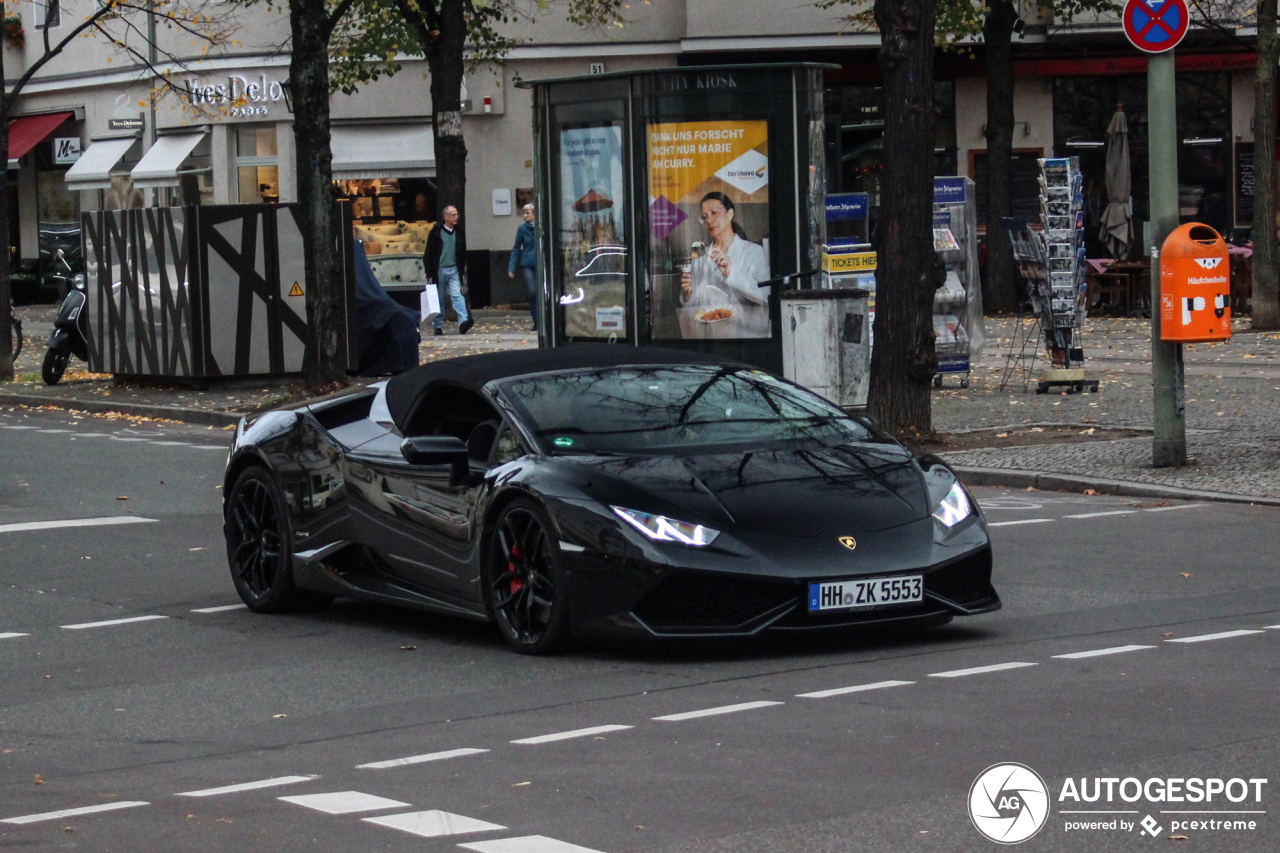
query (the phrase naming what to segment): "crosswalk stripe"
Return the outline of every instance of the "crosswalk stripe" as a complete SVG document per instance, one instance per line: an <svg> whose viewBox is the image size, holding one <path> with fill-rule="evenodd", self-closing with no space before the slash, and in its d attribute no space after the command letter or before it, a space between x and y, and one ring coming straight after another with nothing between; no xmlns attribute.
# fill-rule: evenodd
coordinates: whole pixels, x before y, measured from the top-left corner
<svg viewBox="0 0 1280 853"><path fill-rule="evenodd" d="M206 797L286 785L315 780L318 776L310 775L295 775L230 785L216 788L198 790L176 793L175 796L190 797Z"/></svg>
<svg viewBox="0 0 1280 853"><path fill-rule="evenodd" d="M490 750L475 748L460 748L451 750L375 762L358 765L356 769L382 769L443 760L488 752Z"/></svg>
<svg viewBox="0 0 1280 853"><path fill-rule="evenodd" d="M115 516L113 517L103 517L19 523L0 525L0 533L5 533L64 528L117 525L156 522L157 519L134 516Z"/></svg>
<svg viewBox="0 0 1280 853"><path fill-rule="evenodd" d="M109 811L150 805L150 803L142 801L121 801L90 806L22 816L0 820L0 823L17 824L25 824Z"/></svg>

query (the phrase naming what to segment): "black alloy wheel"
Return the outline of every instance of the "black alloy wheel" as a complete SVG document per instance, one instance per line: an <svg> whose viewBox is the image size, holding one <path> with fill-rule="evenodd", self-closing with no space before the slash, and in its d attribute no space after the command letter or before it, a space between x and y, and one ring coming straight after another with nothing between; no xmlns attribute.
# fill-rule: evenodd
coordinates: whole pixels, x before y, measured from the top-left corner
<svg viewBox="0 0 1280 853"><path fill-rule="evenodd" d="M44 383L51 386L57 384L63 376L71 354L69 349L55 349L51 348L47 352L42 364L42 376Z"/></svg>
<svg viewBox="0 0 1280 853"><path fill-rule="evenodd" d="M333 600L331 596L300 590L293 586L289 526L280 490L267 470L254 465L242 472L235 482L227 499L224 521L224 530L232 579L238 593L248 607L259 612L282 612L321 607Z"/></svg>
<svg viewBox="0 0 1280 853"><path fill-rule="evenodd" d="M531 500L517 499L505 508L499 517L490 540L487 581L488 606L505 640L520 653L541 655L552 653L562 644L568 633L568 620L558 543L552 536L552 526L541 508Z"/></svg>

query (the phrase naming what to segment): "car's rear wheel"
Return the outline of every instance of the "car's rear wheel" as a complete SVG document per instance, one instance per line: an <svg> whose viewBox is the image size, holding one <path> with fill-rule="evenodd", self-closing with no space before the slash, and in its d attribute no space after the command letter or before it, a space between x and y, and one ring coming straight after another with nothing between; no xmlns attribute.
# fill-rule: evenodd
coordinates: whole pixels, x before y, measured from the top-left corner
<svg viewBox="0 0 1280 853"><path fill-rule="evenodd" d="M284 612L321 607L333 600L330 596L299 589L293 584L289 527L283 496L271 475L265 468L255 465L242 472L233 485L226 504L224 528L231 575L238 594L249 608L261 612Z"/></svg>
<svg viewBox="0 0 1280 853"><path fill-rule="evenodd" d="M568 634L568 616L563 574L558 545L552 535L552 526L541 507L532 501L521 498L506 506L499 516L490 540L485 581L488 607L504 639L519 652L527 654L549 654L561 647Z"/></svg>

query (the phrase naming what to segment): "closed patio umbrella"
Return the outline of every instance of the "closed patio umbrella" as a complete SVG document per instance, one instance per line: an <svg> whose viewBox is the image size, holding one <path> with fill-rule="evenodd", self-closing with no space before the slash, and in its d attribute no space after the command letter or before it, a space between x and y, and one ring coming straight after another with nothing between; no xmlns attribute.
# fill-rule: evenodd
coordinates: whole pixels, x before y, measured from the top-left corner
<svg viewBox="0 0 1280 853"><path fill-rule="evenodd" d="M1127 121L1120 104L1107 129L1106 173L1107 205L1102 215L1099 237L1113 257L1123 260L1127 257L1132 241L1132 228L1128 204L1131 193L1131 179Z"/></svg>

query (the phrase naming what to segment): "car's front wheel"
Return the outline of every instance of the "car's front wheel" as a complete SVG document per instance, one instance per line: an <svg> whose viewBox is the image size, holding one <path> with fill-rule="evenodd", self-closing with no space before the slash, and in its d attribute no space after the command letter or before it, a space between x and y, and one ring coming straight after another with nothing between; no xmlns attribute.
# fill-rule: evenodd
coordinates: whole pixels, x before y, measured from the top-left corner
<svg viewBox="0 0 1280 853"><path fill-rule="evenodd" d="M552 534L553 528L543 509L532 501L521 498L506 506L498 518L489 542L485 581L488 607L504 639L519 652L527 654L549 654L561 647L568 635L569 623L563 573L558 544Z"/></svg>
<svg viewBox="0 0 1280 853"><path fill-rule="evenodd" d="M227 499L224 522L228 559L234 585L241 598L250 609L261 612L283 612L322 607L332 600L331 596L298 589L293 583L289 528L283 497L269 471L257 464L243 471L235 482Z"/></svg>

